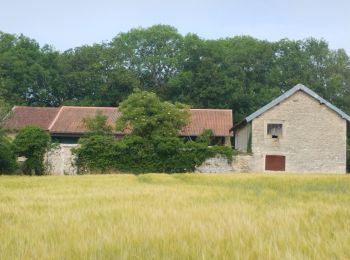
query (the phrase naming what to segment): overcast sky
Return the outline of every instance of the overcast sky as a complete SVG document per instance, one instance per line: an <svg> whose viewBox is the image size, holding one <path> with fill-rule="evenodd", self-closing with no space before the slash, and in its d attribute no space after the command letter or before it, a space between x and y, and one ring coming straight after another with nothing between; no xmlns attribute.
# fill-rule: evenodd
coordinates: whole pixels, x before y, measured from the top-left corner
<svg viewBox="0 0 350 260"><path fill-rule="evenodd" d="M124 1L114 0L0 0L0 31L17 34L21 33L36 40L41 44L49 44L62 51L73 47L110 40L120 32L125 32L134 27L146 27L156 24L168 24L176 27L183 34L193 32L206 39L214 39L239 35L250 35L259 39L274 41L284 38L297 39L303 39L309 37L323 38L329 42L331 48L344 48L350 55L350 0L211 0L175 0L171 1L163 0L128 0Z"/></svg>

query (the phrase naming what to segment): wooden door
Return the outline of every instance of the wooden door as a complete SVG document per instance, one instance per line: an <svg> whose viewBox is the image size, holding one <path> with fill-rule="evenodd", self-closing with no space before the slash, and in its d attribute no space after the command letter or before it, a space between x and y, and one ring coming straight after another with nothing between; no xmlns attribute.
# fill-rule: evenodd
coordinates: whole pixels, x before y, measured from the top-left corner
<svg viewBox="0 0 350 260"><path fill-rule="evenodd" d="M285 171L285 156L277 155L266 155L265 160L265 170L274 171Z"/></svg>

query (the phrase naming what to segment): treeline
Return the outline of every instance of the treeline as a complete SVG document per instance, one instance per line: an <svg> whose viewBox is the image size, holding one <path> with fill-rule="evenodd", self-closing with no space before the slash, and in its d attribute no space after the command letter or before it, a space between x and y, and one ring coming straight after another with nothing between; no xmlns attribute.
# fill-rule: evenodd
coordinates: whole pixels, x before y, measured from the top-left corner
<svg viewBox="0 0 350 260"><path fill-rule="evenodd" d="M176 101L188 104L195 108L229 108L235 110L235 120L255 110L281 93L298 83L303 83L350 114L350 58L343 49L331 50L326 41L312 38L304 40L294 41L286 39L274 43L244 36L214 40L204 40L194 34L182 35L173 27L165 25L156 25L145 29L139 28L119 34L109 42L79 47L62 52L55 51L51 46L40 46L36 41L22 35L18 36L0 32L0 99L12 105L58 106L63 104L76 105L116 106L136 88L154 92L164 100Z"/></svg>

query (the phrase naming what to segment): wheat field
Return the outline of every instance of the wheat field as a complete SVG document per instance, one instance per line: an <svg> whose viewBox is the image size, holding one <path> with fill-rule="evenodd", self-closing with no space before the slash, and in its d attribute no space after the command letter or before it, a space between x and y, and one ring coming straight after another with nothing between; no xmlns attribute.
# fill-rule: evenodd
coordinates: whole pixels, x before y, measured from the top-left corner
<svg viewBox="0 0 350 260"><path fill-rule="evenodd" d="M350 176L291 175L236 174L232 175L180 174L168 175L164 174L126 175L105 175L25 177L21 176L0 176L0 259L350 259Z"/></svg>

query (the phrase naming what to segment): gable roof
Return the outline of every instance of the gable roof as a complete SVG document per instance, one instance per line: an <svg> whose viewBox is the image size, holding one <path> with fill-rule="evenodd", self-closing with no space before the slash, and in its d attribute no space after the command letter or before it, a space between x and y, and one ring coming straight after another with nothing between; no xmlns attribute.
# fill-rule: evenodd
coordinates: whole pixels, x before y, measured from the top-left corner
<svg viewBox="0 0 350 260"><path fill-rule="evenodd" d="M59 108L54 108L15 106L12 112L6 121L5 128L10 129L18 129L30 124L39 126L47 130L53 135L72 135L76 136L83 135L87 130L82 121L83 118L94 117L97 111L100 111L107 116L107 123L113 127L120 114L117 107L90 107L68 106L63 106ZM214 136L231 136L230 129L233 123L232 114L232 110L218 109L190 109L191 115L189 124L180 131L180 136L197 136L201 134L204 129L212 129ZM127 130L123 132L114 132L118 135L123 135L130 132Z"/></svg>
<svg viewBox="0 0 350 260"><path fill-rule="evenodd" d="M320 102L320 104L323 104L335 112L344 119L348 121L350 121L350 116L321 97L313 91L307 87L301 84L298 84L292 88L281 95L253 113L245 118L245 119L231 128L231 130L235 129L243 124L251 122L254 119L267 111L277 105L283 101L287 99L298 91L302 91Z"/></svg>

